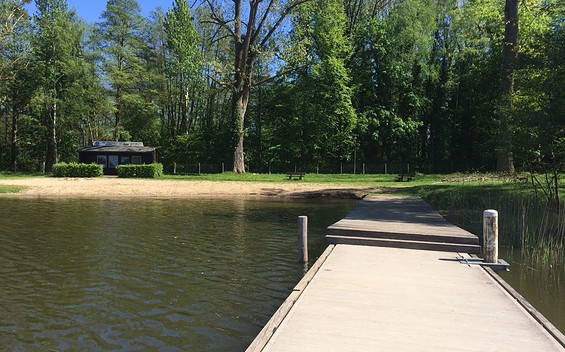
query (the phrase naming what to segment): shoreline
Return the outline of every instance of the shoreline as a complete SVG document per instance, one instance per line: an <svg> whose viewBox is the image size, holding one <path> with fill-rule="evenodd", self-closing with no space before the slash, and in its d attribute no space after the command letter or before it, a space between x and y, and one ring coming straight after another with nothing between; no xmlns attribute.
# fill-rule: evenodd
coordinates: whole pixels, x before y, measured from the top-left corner
<svg viewBox="0 0 565 352"><path fill-rule="evenodd" d="M361 199L368 194L378 192L380 188L361 186L357 187L348 185L317 183L303 183L295 181L281 182L218 181L188 180L136 179L128 179L113 177L85 178L65 178L31 177L29 178L20 178L0 179L0 185L8 185L25 187L23 191L12 193L1 193L0 197L5 198L81 198L85 199L116 198L206 198L227 197L304 199Z"/></svg>

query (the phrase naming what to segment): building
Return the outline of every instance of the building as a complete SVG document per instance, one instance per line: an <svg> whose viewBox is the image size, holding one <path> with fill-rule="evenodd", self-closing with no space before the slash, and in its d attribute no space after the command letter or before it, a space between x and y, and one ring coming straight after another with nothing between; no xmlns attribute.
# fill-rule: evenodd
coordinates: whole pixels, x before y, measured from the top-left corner
<svg viewBox="0 0 565 352"><path fill-rule="evenodd" d="M117 166L121 164L148 164L158 162L158 153L155 147L145 147L142 142L125 142L103 141L95 141L92 146L86 146L78 149L80 163L95 163L102 164L104 174L109 175L113 175L117 174Z"/></svg>

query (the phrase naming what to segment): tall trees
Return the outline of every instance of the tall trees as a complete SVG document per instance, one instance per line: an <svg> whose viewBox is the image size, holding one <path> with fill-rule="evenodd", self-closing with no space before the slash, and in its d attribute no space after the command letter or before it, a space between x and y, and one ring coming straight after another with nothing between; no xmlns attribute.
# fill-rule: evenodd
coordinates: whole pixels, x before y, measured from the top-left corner
<svg viewBox="0 0 565 352"><path fill-rule="evenodd" d="M29 15L23 6L32 0L5 0L0 3L0 49L2 53L0 57L0 82L8 80L14 79L12 68L18 61L22 61L26 55L14 55L9 51L14 49L18 45L22 43L19 39L21 38L22 31L29 22Z"/></svg>
<svg viewBox="0 0 565 352"><path fill-rule="evenodd" d="M164 23L165 31L167 35L167 45L169 52L167 67L167 71L169 95L168 107L169 128L173 137L178 133L187 133L194 125L194 119L190 119L189 115L194 112L195 96L200 93L196 90L203 87L199 84L201 82L202 58L199 46L200 41L194 25L189 6L186 0L175 0L173 7L167 12Z"/></svg>
<svg viewBox="0 0 565 352"><path fill-rule="evenodd" d="M303 100L302 119L309 122L311 128L304 130L306 138L311 147L312 159L317 162L349 160L356 145L354 131L357 121L357 117L351 101L351 81L346 62L349 58L351 47L348 39L345 35L346 27L346 21L343 3L338 0L322 0L311 3L314 7L312 18L311 40L313 48L314 60L311 77L307 78L305 82L307 86L301 96Z"/></svg>
<svg viewBox="0 0 565 352"><path fill-rule="evenodd" d="M502 59L501 82L500 127L501 131L500 142L497 153L497 169L500 171L506 171L512 174L515 174L512 150L512 130L511 125L513 105L512 102L512 96L514 89L514 68L518 50L518 0L505 0L504 17L505 28L504 33Z"/></svg>
<svg viewBox="0 0 565 352"><path fill-rule="evenodd" d="M76 21L73 13L68 10L66 0L36 0L37 12L34 21L36 27L33 40L33 63L37 81L37 89L35 99L42 104L38 109L42 115L41 122L45 127L46 169L50 170L53 163L57 163L59 159L59 142L61 135L59 128L63 116L60 104L68 90L81 76L82 65L83 61L81 48L82 32Z"/></svg>
<svg viewBox="0 0 565 352"><path fill-rule="evenodd" d="M364 149L363 153L367 157L383 161L398 160L408 161L418 155L417 132L423 115L425 99L423 88L424 78L428 71L428 62L433 41L431 36L434 32L435 24L435 16L433 2L424 0L409 0L407 1L392 1L385 4L381 11L371 11L375 16L366 18L362 25L353 26L354 54L351 60L352 75L355 86L354 103L359 115L359 133Z"/></svg>
<svg viewBox="0 0 565 352"><path fill-rule="evenodd" d="M110 0L93 34L68 8L64 0L37 0L37 12L30 26L23 6L28 0L8 0L0 2L0 168L37 169L44 161L47 168L58 159L75 159L77 145L97 139L133 139L160 146L164 162L229 162L232 154L235 172L245 172L245 162L259 163L275 161L328 164L349 160L354 152L365 162L376 163L401 161L420 164L423 172L481 169L511 168L508 157L510 150L519 168L527 161L557 160L565 144L564 97L560 88L564 75L563 24L564 8L559 0L525 0L520 3L520 46L516 41L516 12L508 10L504 19L505 0L354 0L209 0L189 6L187 0L176 0L168 12L157 10L150 19L143 19L136 0Z"/></svg>
<svg viewBox="0 0 565 352"><path fill-rule="evenodd" d="M124 120L136 118L135 113L139 112L140 106L144 103L140 98L137 89L139 84L145 73L142 66L142 62L139 56L143 46L141 34L143 23L139 5L136 0L108 0L105 11L101 15L102 21L99 25L98 33L102 49L104 50L103 65L105 73L113 91L114 109L114 127L113 136L114 140L128 139L132 136L123 128Z"/></svg>
<svg viewBox="0 0 565 352"><path fill-rule="evenodd" d="M0 168L7 167L13 171L17 171L17 151L19 120L24 109L29 102L31 91L24 78L29 62L30 47L29 43L31 30L28 14L23 5L29 1L5 1L0 4L0 114L3 118L3 128L0 132Z"/></svg>
<svg viewBox="0 0 565 352"><path fill-rule="evenodd" d="M235 144L233 158L233 171L239 173L245 173L244 141L245 135L245 118L251 90L254 85L253 80L253 66L257 57L267 50L277 32L282 26L285 19L291 12L295 8L308 0L271 0L267 1L257 0L250 0L244 7L243 0L233 0L233 7L227 11L220 1L206 0L211 10L212 19L218 26L226 30L232 39L234 56L233 67L233 79L230 84L233 94L233 104Z"/></svg>

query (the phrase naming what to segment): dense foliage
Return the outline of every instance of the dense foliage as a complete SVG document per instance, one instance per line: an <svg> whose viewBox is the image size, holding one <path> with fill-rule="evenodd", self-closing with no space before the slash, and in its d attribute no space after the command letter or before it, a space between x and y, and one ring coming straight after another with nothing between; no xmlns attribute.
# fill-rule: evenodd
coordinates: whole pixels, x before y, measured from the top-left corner
<svg viewBox="0 0 565 352"><path fill-rule="evenodd" d="M95 177L103 175L103 169L102 165L98 164L94 164L78 163L73 162L69 163L62 162L53 165L52 171L54 177Z"/></svg>
<svg viewBox="0 0 565 352"><path fill-rule="evenodd" d="M125 178L157 178L163 176L163 165L160 163L154 163L150 164L126 164L118 165L117 169L118 177Z"/></svg>
<svg viewBox="0 0 565 352"><path fill-rule="evenodd" d="M193 9L186 0L176 0L168 11L157 8L149 18L142 17L137 0L109 0L97 24L85 24L64 0L36 0L33 16L28 13L27 0L4 0L0 6L0 170L49 171L55 163L76 161L78 147L96 140L134 140L159 147L162 163L224 163L243 173L242 163L265 166L273 163L322 167L329 164L402 162L417 166L421 172L510 169L509 161L518 168L561 173L565 164L565 93L561 86L565 80L565 7L560 0L405 0L375 1L317 0L233 1L211 0L195 3ZM513 16L512 6L517 6L518 17Z"/></svg>

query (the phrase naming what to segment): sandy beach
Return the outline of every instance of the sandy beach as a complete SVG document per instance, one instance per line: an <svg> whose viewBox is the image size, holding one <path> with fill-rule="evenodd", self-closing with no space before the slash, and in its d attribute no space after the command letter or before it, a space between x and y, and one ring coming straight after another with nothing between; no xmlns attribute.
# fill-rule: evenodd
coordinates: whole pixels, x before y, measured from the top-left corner
<svg viewBox="0 0 565 352"><path fill-rule="evenodd" d="M35 177L31 178L20 178L0 179L0 185L15 185L27 187L23 192L0 194L1 197L38 197L103 198L131 197L179 198L202 197L232 197L236 196L249 197L323 198L337 198L358 199L369 193L378 192L378 188L364 187L352 187L347 185L306 183L298 181L264 182L255 182L183 180L123 179L115 177L83 178L68 178Z"/></svg>

